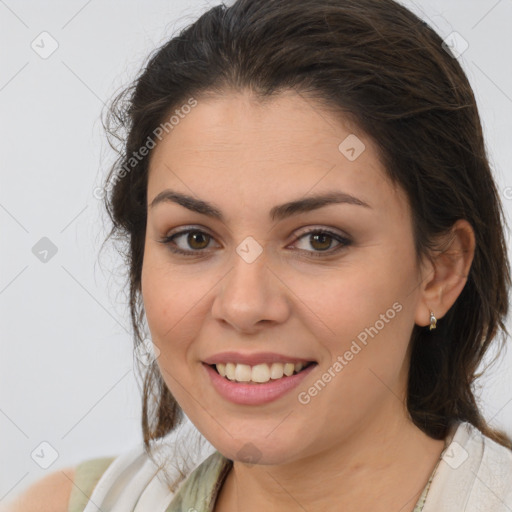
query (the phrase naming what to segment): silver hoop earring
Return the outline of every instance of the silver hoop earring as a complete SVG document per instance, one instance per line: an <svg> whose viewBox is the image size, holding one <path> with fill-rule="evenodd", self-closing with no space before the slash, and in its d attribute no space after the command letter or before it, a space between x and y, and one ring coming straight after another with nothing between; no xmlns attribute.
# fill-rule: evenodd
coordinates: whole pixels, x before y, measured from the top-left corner
<svg viewBox="0 0 512 512"><path fill-rule="evenodd" d="M436 328L437 320L433 312L431 310L430 313L430 330L432 330Z"/></svg>

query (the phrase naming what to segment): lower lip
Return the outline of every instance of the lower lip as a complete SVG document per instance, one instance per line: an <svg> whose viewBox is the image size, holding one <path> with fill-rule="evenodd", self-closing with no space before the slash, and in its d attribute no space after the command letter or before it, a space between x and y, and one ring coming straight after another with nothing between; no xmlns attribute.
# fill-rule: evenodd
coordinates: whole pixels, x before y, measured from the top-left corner
<svg viewBox="0 0 512 512"><path fill-rule="evenodd" d="M302 371L289 377L284 377L280 379L272 380L266 383L260 383L248 384L231 381L217 373L217 371L203 362L203 365L209 375L214 387L221 396L230 401L237 404L248 405L259 405L271 402L281 397L298 386L305 378L317 365L316 363L311 365Z"/></svg>

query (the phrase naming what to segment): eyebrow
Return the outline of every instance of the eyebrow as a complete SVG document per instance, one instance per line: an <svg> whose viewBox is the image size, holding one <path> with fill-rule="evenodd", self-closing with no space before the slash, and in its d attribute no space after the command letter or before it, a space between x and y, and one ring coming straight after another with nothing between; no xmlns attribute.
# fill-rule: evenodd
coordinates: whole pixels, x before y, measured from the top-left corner
<svg viewBox="0 0 512 512"><path fill-rule="evenodd" d="M315 210L331 204L348 204L371 208L369 204L349 194L342 192L332 192L292 201L273 207L270 211L269 215L272 221L282 220L293 215L307 212ZM154 208L157 204L168 202L176 203L190 210L219 220L225 222L224 216L220 210L212 204L185 194L174 191L170 189L166 189L159 193L150 203L149 208Z"/></svg>

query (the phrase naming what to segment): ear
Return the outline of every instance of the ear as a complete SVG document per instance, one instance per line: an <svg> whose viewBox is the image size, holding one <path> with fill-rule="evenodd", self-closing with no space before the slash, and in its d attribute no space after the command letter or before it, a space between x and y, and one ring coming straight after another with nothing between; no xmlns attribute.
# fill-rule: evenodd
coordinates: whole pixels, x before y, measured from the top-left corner
<svg viewBox="0 0 512 512"><path fill-rule="evenodd" d="M433 252L429 261L422 265L422 280L415 318L415 323L421 326L428 326L430 322L430 310L434 313L437 320L443 317L455 302L465 286L474 255L475 245L474 231L469 222L463 219L459 219L454 224L449 233L441 237L439 244L440 249Z"/></svg>

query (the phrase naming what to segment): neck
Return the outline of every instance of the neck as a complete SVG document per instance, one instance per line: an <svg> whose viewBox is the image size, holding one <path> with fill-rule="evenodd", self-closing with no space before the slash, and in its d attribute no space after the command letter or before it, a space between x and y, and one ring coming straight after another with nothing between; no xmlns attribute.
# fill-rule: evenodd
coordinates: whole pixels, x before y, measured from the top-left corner
<svg viewBox="0 0 512 512"><path fill-rule="evenodd" d="M415 426L410 420L404 418L393 422L372 421L372 427L363 428L359 425L340 445L306 456L283 465L247 465L236 460L219 493L214 512L230 512L234 511L255 512L262 510L273 512L285 510L314 510L320 512L342 509L346 512L369 510L376 512L399 510L403 512L412 512L417 501L438 461L445 442L432 439Z"/></svg>

